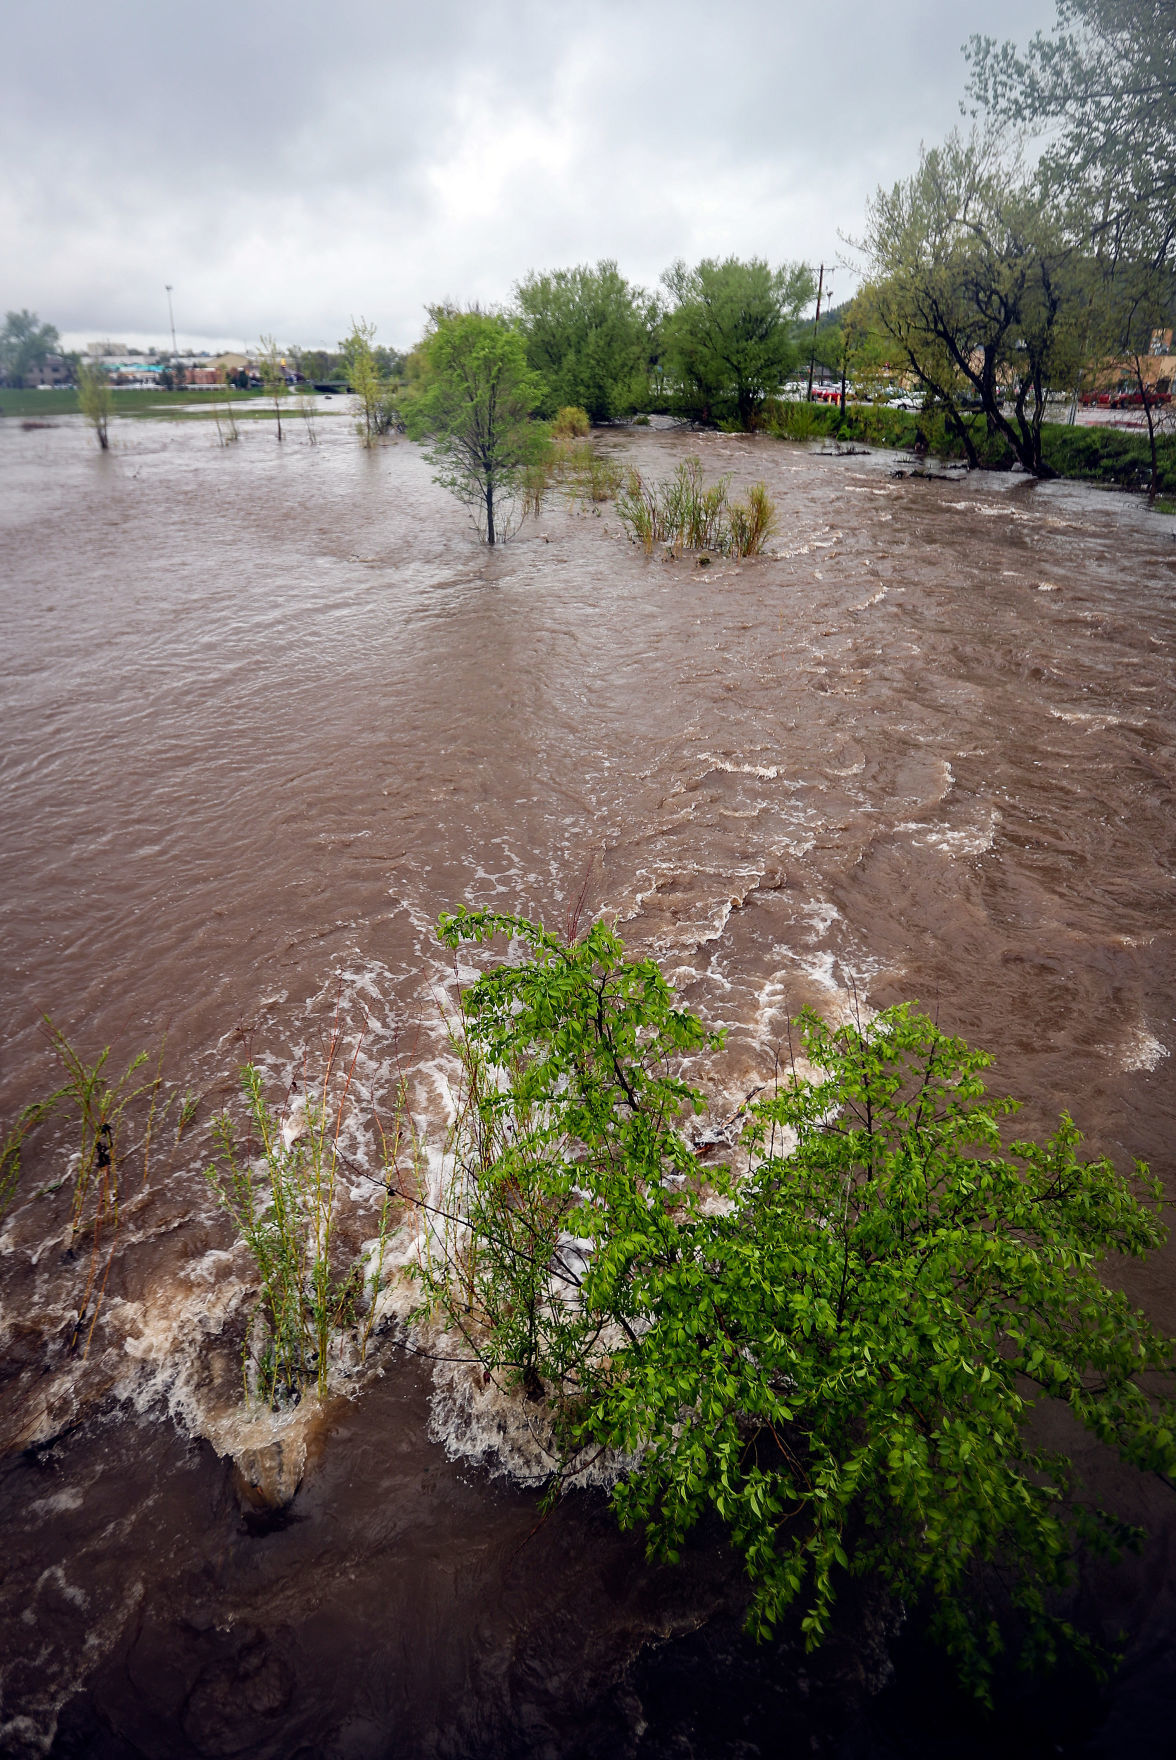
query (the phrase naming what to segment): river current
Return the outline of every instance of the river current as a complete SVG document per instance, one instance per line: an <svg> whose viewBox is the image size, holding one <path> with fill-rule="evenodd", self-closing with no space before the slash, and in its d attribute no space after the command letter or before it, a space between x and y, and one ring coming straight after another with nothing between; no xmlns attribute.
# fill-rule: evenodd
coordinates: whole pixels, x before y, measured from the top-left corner
<svg viewBox="0 0 1176 1760"><path fill-rule="evenodd" d="M366 1100L378 1106L407 1072L426 1128L452 971L432 932L438 913L468 901L566 926L578 911L615 920L632 949L655 954L689 1005L730 1035L706 1077L720 1113L770 1073L787 1019L806 1003L835 1018L912 997L997 1059L992 1084L1023 1100L1026 1132L1046 1130L1068 1106L1095 1152L1173 1176L1176 526L1131 497L1013 476L921 475L896 454L840 454L740 436L632 430L597 436L602 449L657 476L691 453L739 487L763 478L782 516L767 556L744 561L644 554L627 542L610 507L555 506L488 553L408 441L365 453L343 419L277 440L265 424L220 448L208 423L121 423L108 456L72 421L33 431L0 421L0 578L4 615L1 1116L57 1084L43 1015L90 1057L164 1046L168 1083L199 1098L197 1118L128 1198L88 1353L68 1349L79 1297L54 1193L69 1144L46 1130L0 1231L0 1487L5 1551L0 1662L0 1751L32 1755L532 1756L941 1753L933 1713L967 1718L927 1660L870 1607L824 1661L741 1640L739 1572L705 1533L679 1572L651 1567L593 1493L573 1493L545 1520L530 1489L489 1473L492 1417L445 1404L425 1366L385 1340L352 1390L296 1436L303 1485L282 1520L262 1520L243 1493L242 1460L271 1440L242 1416L229 1365L250 1273L204 1178L208 1126L247 1051L283 1085L336 1023ZM1141 1559L1085 1570L1074 1608L1104 1634L1127 1630L1126 1661L1110 1687L1009 1688L1010 1753L1161 1754L1175 1678L1174 1500L1067 1434L1092 1482L1152 1531ZM1115 1273L1158 1322L1176 1331L1176 1252ZM348 1197L358 1240L372 1199L361 1180Z"/></svg>

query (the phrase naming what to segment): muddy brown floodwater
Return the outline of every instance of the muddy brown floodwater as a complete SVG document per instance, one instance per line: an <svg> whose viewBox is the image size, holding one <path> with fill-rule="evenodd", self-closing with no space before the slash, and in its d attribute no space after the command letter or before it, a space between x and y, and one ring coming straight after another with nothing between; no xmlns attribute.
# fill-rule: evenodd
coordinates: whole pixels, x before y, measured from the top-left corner
<svg viewBox="0 0 1176 1760"><path fill-rule="evenodd" d="M301 1436L306 1476L282 1519L265 1519L239 1493L244 1445L230 1374L249 1276L202 1177L208 1118L232 1086L243 1045L284 1080L333 1019L358 1055L357 1088L378 1101L401 1068L419 1076L423 1114L438 1053L436 915L469 900L564 924L580 895L662 962L690 1005L730 1030L727 1055L707 1076L722 1103L769 1072L785 1019L806 1002L833 1014L918 997L951 1030L997 1053L996 1083L1023 1099L1032 1131L1071 1107L1093 1150L1173 1174L1176 527L1131 498L1010 477L894 478L895 455L842 456L738 437L630 431L598 443L655 474L695 451L710 472L766 481L783 514L771 555L745 563L645 557L625 542L610 510L554 509L493 555L481 549L410 443L365 454L341 420L279 446L266 426L219 450L208 425L120 424L108 457L71 421L28 433L0 422L4 704L3 1118L54 1084L43 1013L89 1055L165 1044L168 1081L201 1097L197 1122L129 1199L88 1356L68 1352L79 1288L51 1184L68 1146L46 1134L0 1234L3 1559L0 1744L13 1755L514 1756L988 1753L1169 1753L1176 1499L1070 1438L1093 1482L1152 1530L1142 1559L1086 1569L1074 1603L1079 1619L1128 1645L1115 1681L1008 1684L996 1725L982 1725L893 1618L862 1601L827 1658L803 1659L790 1637L758 1653L739 1637L740 1580L714 1535L702 1534L680 1572L652 1568L593 1492L573 1493L543 1522L532 1490L472 1466L423 1366L383 1339L364 1377ZM1175 1257L1119 1274L1159 1322L1176 1329Z"/></svg>

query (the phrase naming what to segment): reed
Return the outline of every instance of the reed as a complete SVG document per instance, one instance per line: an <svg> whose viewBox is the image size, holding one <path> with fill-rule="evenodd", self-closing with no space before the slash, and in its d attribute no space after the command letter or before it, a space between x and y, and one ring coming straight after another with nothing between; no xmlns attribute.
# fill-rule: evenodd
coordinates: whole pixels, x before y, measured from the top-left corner
<svg viewBox="0 0 1176 1760"><path fill-rule="evenodd" d="M339 1038L332 1038L317 1090L294 1096L279 1115L265 1096L262 1072L251 1062L240 1071L248 1130L243 1138L228 1110L212 1121L219 1157L204 1173L254 1261L259 1291L243 1349L242 1366L246 1397L274 1407L295 1404L308 1389L326 1395L333 1360L341 1360L350 1340L362 1362L371 1333L393 1209L401 1189L395 1170L409 1129L401 1084L391 1129L378 1126L386 1164L375 1240L365 1255L350 1258L339 1234L340 1182L344 1162L340 1140L351 1099L357 1047L348 1068L338 1068Z"/></svg>
<svg viewBox="0 0 1176 1760"><path fill-rule="evenodd" d="M522 474L522 496L525 513L538 516L550 491L558 486L568 500L586 506L610 501L622 487L623 473L615 460L598 452L589 438L584 438L569 420L561 428L557 417L552 439L541 456L526 467ZM560 411L560 418L569 416L569 411Z"/></svg>
<svg viewBox="0 0 1176 1760"><path fill-rule="evenodd" d="M115 1251L121 1193L135 1170L142 1186L147 1183L154 1132L172 1101L162 1095L162 1041L152 1074L150 1053L138 1053L120 1075L110 1074L110 1046L88 1064L64 1033L46 1016L43 1027L65 1077L58 1088L24 1108L0 1145L0 1216L16 1196L29 1137L51 1119L64 1114L72 1130L75 1145L61 1177L39 1188L38 1197L70 1188L69 1245L71 1252L84 1237L90 1237L90 1251L71 1344L78 1344L84 1327L88 1350Z"/></svg>

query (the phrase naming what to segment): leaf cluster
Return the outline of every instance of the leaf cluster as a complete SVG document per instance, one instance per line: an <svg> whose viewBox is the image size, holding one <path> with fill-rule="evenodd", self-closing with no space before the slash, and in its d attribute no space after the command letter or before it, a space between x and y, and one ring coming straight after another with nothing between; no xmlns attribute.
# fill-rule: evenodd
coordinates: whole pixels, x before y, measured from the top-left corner
<svg viewBox="0 0 1176 1760"><path fill-rule="evenodd" d="M971 71L969 95L996 120L1022 125L1047 135L1042 167L1051 196L1084 211L1086 232L1103 254L1162 262L1176 247L1176 25L1171 0L1057 0L1057 19L1051 33L1037 32L1023 53L1012 43L973 35L966 49Z"/></svg>

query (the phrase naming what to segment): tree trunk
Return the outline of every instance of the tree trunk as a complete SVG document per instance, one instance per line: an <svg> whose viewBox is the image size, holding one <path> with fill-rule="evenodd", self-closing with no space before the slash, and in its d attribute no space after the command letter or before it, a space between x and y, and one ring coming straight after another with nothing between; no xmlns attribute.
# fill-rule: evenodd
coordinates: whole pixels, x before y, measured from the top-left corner
<svg viewBox="0 0 1176 1760"><path fill-rule="evenodd" d="M485 501L487 521L487 544L493 547L495 543L494 505L494 487L492 479L487 479L485 493Z"/></svg>
<svg viewBox="0 0 1176 1760"><path fill-rule="evenodd" d="M1133 361L1135 375L1140 394L1148 432L1150 459L1150 472L1149 497L1154 499L1159 489L1158 464L1158 454L1153 407L1146 388L1139 354L1134 354Z"/></svg>

